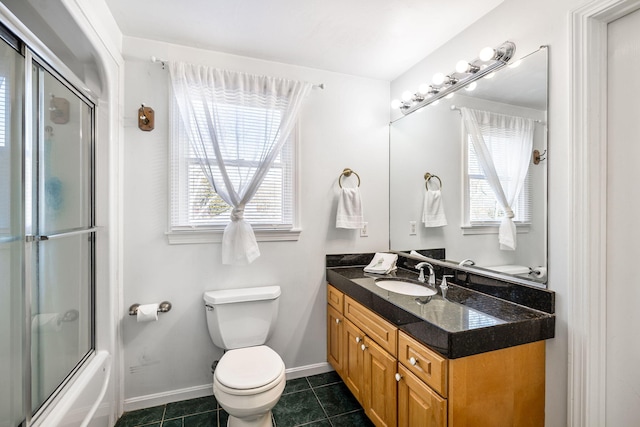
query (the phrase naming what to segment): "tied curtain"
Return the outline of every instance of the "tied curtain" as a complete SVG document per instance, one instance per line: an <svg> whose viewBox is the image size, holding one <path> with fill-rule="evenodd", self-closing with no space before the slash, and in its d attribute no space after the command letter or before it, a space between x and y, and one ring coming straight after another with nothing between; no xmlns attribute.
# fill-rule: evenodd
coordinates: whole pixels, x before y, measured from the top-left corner
<svg viewBox="0 0 640 427"><path fill-rule="evenodd" d="M170 66L170 75L173 92L182 122L188 135L190 146L198 159L204 173L216 193L232 207L230 223L225 228L222 241L222 264L249 264L259 257L260 253L253 229L244 218L244 207L252 199L287 139L295 124L304 99L313 86L309 83L215 69L206 66L172 62ZM245 135L251 134L252 147L247 147Z"/></svg>
<svg viewBox="0 0 640 427"><path fill-rule="evenodd" d="M503 208L505 215L500 224L498 236L501 250L515 250L517 245L517 234L512 207L523 187L528 172L533 144L534 120L526 118L511 116L465 108L461 108L464 126L471 139L478 159L488 183L498 202ZM491 151L498 148L504 150L504 161L499 163L495 162Z"/></svg>

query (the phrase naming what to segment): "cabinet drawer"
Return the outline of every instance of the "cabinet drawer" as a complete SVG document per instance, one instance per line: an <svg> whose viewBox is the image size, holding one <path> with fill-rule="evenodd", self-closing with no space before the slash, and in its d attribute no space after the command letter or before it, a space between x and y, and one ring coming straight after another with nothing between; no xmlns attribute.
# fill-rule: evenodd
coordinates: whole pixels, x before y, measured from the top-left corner
<svg viewBox="0 0 640 427"><path fill-rule="evenodd" d="M344 316L389 353L395 357L397 352L397 328L392 324L355 301L348 296L344 296Z"/></svg>
<svg viewBox="0 0 640 427"><path fill-rule="evenodd" d="M447 360L403 332L401 330L398 335L398 361L443 397L447 398Z"/></svg>
<svg viewBox="0 0 640 427"><path fill-rule="evenodd" d="M327 288L327 300L328 304L338 311L339 313L343 314L343 302L344 294L331 285L329 284Z"/></svg>

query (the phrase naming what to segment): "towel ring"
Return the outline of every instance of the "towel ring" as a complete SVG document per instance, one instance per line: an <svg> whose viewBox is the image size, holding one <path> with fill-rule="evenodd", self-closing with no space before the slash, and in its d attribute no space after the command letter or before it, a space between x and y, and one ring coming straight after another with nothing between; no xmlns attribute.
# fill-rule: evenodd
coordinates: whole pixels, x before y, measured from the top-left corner
<svg viewBox="0 0 640 427"><path fill-rule="evenodd" d="M434 175L428 172L426 172L424 176L425 182L425 187L428 191L428 182L433 178L437 179L439 183L439 189L442 189L442 182L440 178L436 175Z"/></svg>
<svg viewBox="0 0 640 427"><path fill-rule="evenodd" d="M340 175L338 181L340 188L342 188L341 180L343 176L346 177L350 177L352 173L353 174L357 177L358 181L357 187L359 187L361 182L359 175L354 171L349 168L345 168L341 174Z"/></svg>

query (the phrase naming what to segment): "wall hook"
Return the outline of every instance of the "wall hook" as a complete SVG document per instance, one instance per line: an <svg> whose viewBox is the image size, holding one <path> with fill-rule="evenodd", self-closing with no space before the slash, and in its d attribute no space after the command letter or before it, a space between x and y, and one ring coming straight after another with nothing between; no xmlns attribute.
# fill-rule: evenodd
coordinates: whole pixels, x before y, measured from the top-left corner
<svg viewBox="0 0 640 427"><path fill-rule="evenodd" d="M154 129L154 110L150 107L146 107L142 104L138 111L138 126L140 130L146 131L150 131Z"/></svg>
<svg viewBox="0 0 640 427"><path fill-rule="evenodd" d="M547 150L545 149L542 153L538 150L537 149L533 151L533 163L536 165L545 160L546 160L546 156Z"/></svg>

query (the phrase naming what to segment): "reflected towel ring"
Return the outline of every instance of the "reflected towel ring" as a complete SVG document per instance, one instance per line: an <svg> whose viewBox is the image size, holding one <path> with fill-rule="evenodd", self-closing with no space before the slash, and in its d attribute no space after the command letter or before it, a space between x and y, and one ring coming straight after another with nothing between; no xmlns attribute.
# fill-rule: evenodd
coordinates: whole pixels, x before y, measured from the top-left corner
<svg viewBox="0 0 640 427"><path fill-rule="evenodd" d="M428 172L426 172L424 176L425 182L425 187L428 191L429 190L428 186L428 182L433 178L437 179L439 183L439 188L437 189L441 190L442 188L442 182L440 178L436 175L434 175Z"/></svg>
<svg viewBox="0 0 640 427"><path fill-rule="evenodd" d="M358 181L357 187L359 187L361 182L360 179L359 175L354 171L349 168L345 168L341 174L340 174L338 182L341 189L342 187L341 180L343 176L346 177L350 177L352 173L353 174L357 177Z"/></svg>

